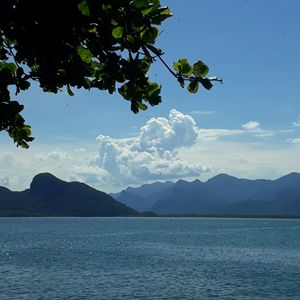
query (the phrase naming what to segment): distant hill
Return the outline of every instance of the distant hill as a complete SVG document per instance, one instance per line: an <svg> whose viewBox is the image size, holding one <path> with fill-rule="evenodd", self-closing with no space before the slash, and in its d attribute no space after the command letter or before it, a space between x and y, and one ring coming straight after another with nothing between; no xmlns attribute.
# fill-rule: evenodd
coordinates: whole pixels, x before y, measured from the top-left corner
<svg viewBox="0 0 300 300"><path fill-rule="evenodd" d="M94 189L85 184L77 182L65 182L48 173L43 173L34 177L29 189L21 192L14 192L4 187L0 187L0 216L136 216L140 214L137 211L117 201L105 193Z"/></svg>
<svg viewBox="0 0 300 300"><path fill-rule="evenodd" d="M112 197L125 204L141 212L147 211L151 211L154 204L158 199L158 198L164 190L170 187L175 183L168 181L163 183L161 182L154 182L156 183L142 185L141 187L135 188L129 187L125 190L123 190L119 193L111 194ZM156 193L156 197L152 196Z"/></svg>
<svg viewBox="0 0 300 300"><path fill-rule="evenodd" d="M259 179L255 180L241 179L225 174L220 174L204 182L197 180L190 182L180 180L175 183L161 183L158 191L155 183L151 194L151 185L147 185L147 195L144 195L138 188L133 189L129 188L114 196L116 199L140 211L147 210L151 210L159 214L189 214L212 215L273 215L300 216L300 173L292 173L275 180L271 180ZM143 185L140 190L145 190Z"/></svg>

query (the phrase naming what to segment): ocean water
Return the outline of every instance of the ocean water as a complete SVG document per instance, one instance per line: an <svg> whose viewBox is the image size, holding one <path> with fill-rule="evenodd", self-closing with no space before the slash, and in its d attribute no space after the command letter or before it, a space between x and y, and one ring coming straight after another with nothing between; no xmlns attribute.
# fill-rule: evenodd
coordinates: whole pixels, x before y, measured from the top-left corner
<svg viewBox="0 0 300 300"><path fill-rule="evenodd" d="M31 299L101 299L146 299L184 300L213 299L300 299L300 220L241 219L161 218L0 218L0 299Z"/></svg>

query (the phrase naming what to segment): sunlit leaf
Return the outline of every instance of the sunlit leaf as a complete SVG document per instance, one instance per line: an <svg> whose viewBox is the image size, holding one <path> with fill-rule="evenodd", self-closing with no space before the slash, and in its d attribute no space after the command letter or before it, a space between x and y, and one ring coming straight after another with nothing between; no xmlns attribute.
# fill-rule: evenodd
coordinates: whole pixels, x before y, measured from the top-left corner
<svg viewBox="0 0 300 300"><path fill-rule="evenodd" d="M92 52L87 48L81 47L83 46L78 46L77 48L77 52L80 57L81 57L82 61L87 62L85 63L90 63L93 56Z"/></svg>
<svg viewBox="0 0 300 300"><path fill-rule="evenodd" d="M185 76L189 76L193 73L193 69L189 63L188 62L186 58L181 58L183 59L179 59L178 62L174 62L173 65L174 70L179 73Z"/></svg>
<svg viewBox="0 0 300 300"><path fill-rule="evenodd" d="M7 69L12 73L14 74L16 72L17 68L16 64L15 63L1 62L0 63L0 69Z"/></svg>
<svg viewBox="0 0 300 300"><path fill-rule="evenodd" d="M148 107L146 107L148 106L143 103L138 101L137 103L140 109L143 110L147 110Z"/></svg>
<svg viewBox="0 0 300 300"><path fill-rule="evenodd" d="M114 28L112 32L113 37L117 39L117 38L121 38L123 36L124 28L120 26L119 26L115 28Z"/></svg>

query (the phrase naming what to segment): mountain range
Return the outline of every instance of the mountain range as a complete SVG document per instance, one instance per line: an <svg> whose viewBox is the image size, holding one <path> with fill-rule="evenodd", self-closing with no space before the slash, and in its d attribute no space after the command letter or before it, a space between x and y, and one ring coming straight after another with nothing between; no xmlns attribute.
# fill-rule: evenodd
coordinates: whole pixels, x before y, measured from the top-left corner
<svg viewBox="0 0 300 300"><path fill-rule="evenodd" d="M158 182L151 184L144 185L138 188L128 188L116 194L111 194L115 199L139 211L152 211L158 214L163 215L171 214L175 215L186 214L199 215L266 216L270 215L287 216L300 216L300 173L291 173L275 180L256 179L256 180L241 179L225 174L220 174L212 178L205 182L198 180L191 182L180 180L175 183L169 182L162 183Z"/></svg>
<svg viewBox="0 0 300 300"><path fill-rule="evenodd" d="M4 187L0 187L0 216L91 216L139 216L140 214L135 210L117 201L107 194L103 192L94 189L85 184L77 182L65 182L48 173L43 173L34 177L29 189L19 192L14 192Z"/></svg>
<svg viewBox="0 0 300 300"><path fill-rule="evenodd" d="M129 216L182 215L256 216L300 216L300 173L292 173L274 180L259 179L255 180L241 179L225 174L220 174L204 182L197 180L190 182L182 180L175 182L157 182L150 184L146 184L136 188L129 187L119 193L109 195L93 188L83 183L75 182L65 182L48 173L44 173L34 176L29 189L19 192L14 192L0 185L0 216Z"/></svg>

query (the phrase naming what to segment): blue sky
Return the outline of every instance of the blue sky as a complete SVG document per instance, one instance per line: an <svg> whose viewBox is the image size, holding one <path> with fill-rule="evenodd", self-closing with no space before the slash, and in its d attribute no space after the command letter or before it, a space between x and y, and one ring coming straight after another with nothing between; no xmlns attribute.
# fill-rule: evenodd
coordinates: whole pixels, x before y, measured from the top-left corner
<svg viewBox="0 0 300 300"><path fill-rule="evenodd" d="M221 172L225 172L239 177L254 178L275 178L292 171L300 171L300 94L299 90L300 44L299 34L300 22L300 2L291 0L207 1L192 0L188 1L160 1L169 7L175 16L164 23L157 45L165 51L165 59L169 64L181 57L187 57L192 62L201 59L210 66L210 75L224 78L224 85L216 84L211 91L201 90L195 95L181 89L174 78L157 62L150 73L153 80L163 85L163 103L137 115L131 114L129 104L116 94L112 96L100 91L75 91L75 97L70 97L64 92L54 95L44 93L36 86L18 96L18 100L25 105L24 115L27 122L32 125L35 141L28 150L17 149L4 132L0 133L0 185L19 190L28 187L33 175L41 172L48 171L66 180L79 180L105 191L116 191L129 185L137 185L155 180L200 179L204 180Z"/></svg>

